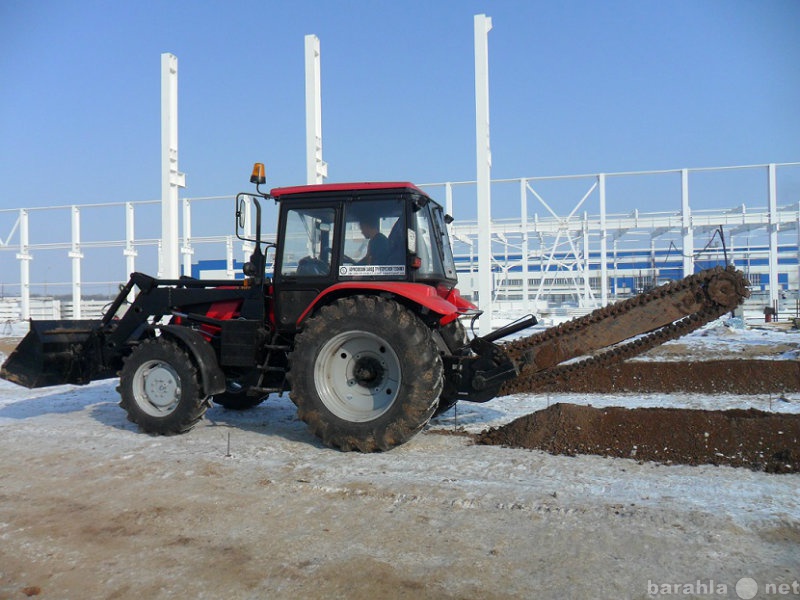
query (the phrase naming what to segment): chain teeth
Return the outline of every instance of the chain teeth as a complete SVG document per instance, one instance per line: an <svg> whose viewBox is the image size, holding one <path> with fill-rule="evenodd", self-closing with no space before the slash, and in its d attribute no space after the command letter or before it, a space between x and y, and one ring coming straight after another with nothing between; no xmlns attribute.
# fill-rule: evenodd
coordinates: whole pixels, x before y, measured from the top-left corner
<svg viewBox="0 0 800 600"><path fill-rule="evenodd" d="M594 368L600 368L632 358L666 342L687 335L732 310L748 296L747 282L742 272L730 267L716 267L661 286L644 294L598 309L587 315L572 320L529 337L502 345L507 354L520 365L525 363L524 355L537 346L560 336L573 335L597 325L610 318L617 320L624 319L624 315L639 306L693 289L697 297L703 299L705 307L674 322L633 340L612 346L591 357L576 360L540 371L526 372L524 367L518 377L505 383L499 392L498 396L529 392L572 376L579 371ZM705 290L710 282L720 276L731 279L736 292L728 304L721 304L709 297ZM631 338L639 333L631 331Z"/></svg>

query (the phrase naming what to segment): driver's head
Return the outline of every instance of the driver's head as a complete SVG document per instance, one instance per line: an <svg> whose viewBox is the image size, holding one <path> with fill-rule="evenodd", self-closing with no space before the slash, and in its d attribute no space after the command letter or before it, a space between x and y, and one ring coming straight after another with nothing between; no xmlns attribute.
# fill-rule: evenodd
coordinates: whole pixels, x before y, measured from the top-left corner
<svg viewBox="0 0 800 600"><path fill-rule="evenodd" d="M379 217L365 217L360 220L360 227L361 231L365 238L370 239L376 235L379 231Z"/></svg>

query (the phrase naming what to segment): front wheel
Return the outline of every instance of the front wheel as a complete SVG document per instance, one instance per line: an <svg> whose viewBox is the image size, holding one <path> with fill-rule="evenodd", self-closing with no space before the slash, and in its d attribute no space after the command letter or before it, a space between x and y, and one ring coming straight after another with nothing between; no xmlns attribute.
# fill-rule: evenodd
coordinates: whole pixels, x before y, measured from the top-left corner
<svg viewBox="0 0 800 600"><path fill-rule="evenodd" d="M149 433L167 435L183 433L192 429L203 416L209 404L201 389L196 368L186 351L176 343L163 336L145 341L138 346L125 361L120 376L120 406L128 413L128 419Z"/></svg>
<svg viewBox="0 0 800 600"><path fill-rule="evenodd" d="M410 439L428 423L435 409L442 387L443 365L430 331L414 313L392 300L378 297L357 296L339 300L325 307L307 322L302 333L297 336L290 360L291 399L298 406L298 415L325 444L347 451L356 449L365 452L390 449Z"/></svg>

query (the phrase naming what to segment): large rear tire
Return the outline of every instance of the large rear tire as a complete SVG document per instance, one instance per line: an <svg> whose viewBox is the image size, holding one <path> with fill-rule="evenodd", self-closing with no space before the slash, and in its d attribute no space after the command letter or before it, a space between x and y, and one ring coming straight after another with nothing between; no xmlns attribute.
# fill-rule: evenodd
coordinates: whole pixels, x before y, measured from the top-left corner
<svg viewBox="0 0 800 600"><path fill-rule="evenodd" d="M142 342L125 361L120 376L121 407L126 410L129 420L149 433L168 435L183 433L193 428L206 412L209 403L202 391L198 378L197 369L186 351L173 341L162 336Z"/></svg>
<svg viewBox="0 0 800 600"><path fill-rule="evenodd" d="M294 349L289 358L290 368L291 398L298 408L298 415L325 444L345 451L358 450L365 452L390 449L407 441L426 425L434 412L442 387L443 365L430 331L414 313L392 300L378 297L356 296L339 300L323 308L307 322L295 341Z"/></svg>

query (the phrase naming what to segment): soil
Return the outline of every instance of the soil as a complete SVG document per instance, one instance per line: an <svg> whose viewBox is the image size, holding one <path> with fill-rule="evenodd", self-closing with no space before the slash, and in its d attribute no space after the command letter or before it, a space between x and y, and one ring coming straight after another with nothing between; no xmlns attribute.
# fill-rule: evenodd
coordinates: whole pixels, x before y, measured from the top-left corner
<svg viewBox="0 0 800 600"><path fill-rule="evenodd" d="M529 392L569 392L602 393L625 392L653 392L674 393L678 392L720 394L724 393L739 394L777 394L800 391L800 361L770 360L729 360L655 362L633 361L601 368L577 369L573 372L568 372L535 387Z"/></svg>
<svg viewBox="0 0 800 600"><path fill-rule="evenodd" d="M595 407L559 403L542 410L520 418L502 427L490 429L476 436L476 443L542 450L552 453L567 455L590 454L664 463L728 465L773 473L800 473L800 414L769 413L753 409L718 411L663 408L647 408Z"/></svg>
<svg viewBox="0 0 800 600"><path fill-rule="evenodd" d="M557 454L593 454L667 463L728 465L775 473L791 473L800 471L800 415L767 413L754 410L710 411L689 409L623 408L599 408L557 403L548 409L524 416L502 427L488 430L476 437L476 443L542 450ZM800 391L800 362L773 360L713 360L709 361L654 362L634 361L603 368L579 369L564 372L528 391L542 393L610 393L627 392L638 393L775 394L778 402L783 394Z"/></svg>

